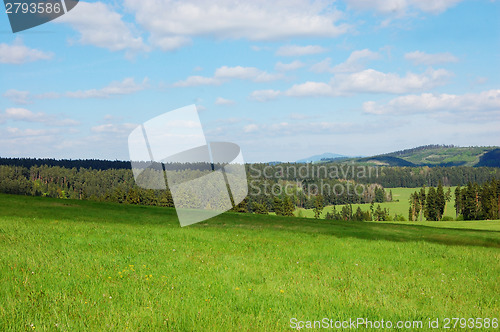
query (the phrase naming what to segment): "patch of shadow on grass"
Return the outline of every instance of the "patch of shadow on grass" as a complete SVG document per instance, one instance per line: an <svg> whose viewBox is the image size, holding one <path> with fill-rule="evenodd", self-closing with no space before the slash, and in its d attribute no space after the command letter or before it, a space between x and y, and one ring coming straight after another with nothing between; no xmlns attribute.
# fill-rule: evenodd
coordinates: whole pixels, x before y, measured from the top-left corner
<svg viewBox="0 0 500 332"><path fill-rule="evenodd" d="M227 213L200 224L209 227L233 227L262 230L301 232L309 234L319 234L330 235L339 238L345 238L350 237L370 241L415 242L422 241L451 246L470 246L500 248L500 231L440 228L421 225L409 225L350 221L352 222L316 220L288 217L269 217L251 219L250 217L256 215L240 215L233 213ZM226 218L230 216L236 217L233 223L228 223Z"/></svg>

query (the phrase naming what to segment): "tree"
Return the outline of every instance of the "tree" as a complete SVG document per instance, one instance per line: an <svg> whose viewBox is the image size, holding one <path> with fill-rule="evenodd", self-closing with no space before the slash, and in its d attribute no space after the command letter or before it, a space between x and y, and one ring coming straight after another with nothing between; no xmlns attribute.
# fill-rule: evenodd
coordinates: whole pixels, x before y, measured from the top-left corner
<svg viewBox="0 0 500 332"><path fill-rule="evenodd" d="M383 188L376 187L375 190L375 201L376 203L380 203L385 202L386 198L385 192Z"/></svg>
<svg viewBox="0 0 500 332"><path fill-rule="evenodd" d="M425 202L425 216L427 220L434 220L434 221L438 220L438 214L439 212L437 196L436 191L434 187L430 187L427 194Z"/></svg>
<svg viewBox="0 0 500 332"><path fill-rule="evenodd" d="M424 213L424 209L426 200L426 195L425 184L421 189L418 198L420 206L419 210L420 216L420 221L422 221Z"/></svg>
<svg viewBox="0 0 500 332"><path fill-rule="evenodd" d="M284 196L282 207L282 212L284 216L294 216L295 205L294 204L291 198L287 195Z"/></svg>
<svg viewBox="0 0 500 332"><path fill-rule="evenodd" d="M280 216L284 215L283 212L283 201L277 196L275 196L273 202L273 208L276 215Z"/></svg>
<svg viewBox="0 0 500 332"><path fill-rule="evenodd" d="M257 214L268 214L269 212L266 204L262 203L253 202L253 212Z"/></svg>
<svg viewBox="0 0 500 332"><path fill-rule="evenodd" d="M462 210L462 198L461 187L459 186L457 186L455 190L455 209L457 219Z"/></svg>
<svg viewBox="0 0 500 332"><path fill-rule="evenodd" d="M436 215L437 220L441 220L442 217L444 213L446 203L446 199L441 181L439 181L438 186L436 192L436 211L437 217Z"/></svg>
<svg viewBox="0 0 500 332"><path fill-rule="evenodd" d="M323 196L320 194L318 194L315 199L314 206L314 217L317 219L319 219L323 210L324 206L323 203Z"/></svg>

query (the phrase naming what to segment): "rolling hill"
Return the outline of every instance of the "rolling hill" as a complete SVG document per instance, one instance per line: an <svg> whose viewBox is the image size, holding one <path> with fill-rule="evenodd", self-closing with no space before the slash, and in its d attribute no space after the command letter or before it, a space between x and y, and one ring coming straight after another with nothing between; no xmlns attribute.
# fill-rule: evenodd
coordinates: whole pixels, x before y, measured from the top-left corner
<svg viewBox="0 0 500 332"><path fill-rule="evenodd" d="M495 146L491 147L461 147L442 145L428 145L415 148L393 152L385 154L362 158L350 158L341 161L348 163L356 163L369 165L388 166L404 166L408 167L429 166L451 167L452 166L471 166L478 167L482 166L491 167L500 167L500 148Z"/></svg>

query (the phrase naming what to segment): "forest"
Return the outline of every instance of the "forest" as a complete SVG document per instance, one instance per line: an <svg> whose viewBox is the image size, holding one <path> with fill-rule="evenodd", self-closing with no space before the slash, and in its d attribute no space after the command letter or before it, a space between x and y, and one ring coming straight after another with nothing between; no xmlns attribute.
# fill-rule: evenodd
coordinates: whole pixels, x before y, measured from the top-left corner
<svg viewBox="0 0 500 332"><path fill-rule="evenodd" d="M418 220L423 215L429 220L440 220L442 216L442 201L449 198L450 192L442 193L442 186L459 186L455 192L457 204L457 215L465 219L498 218L498 205L500 172L498 168L474 167L381 167L374 169L356 169L347 165L330 164L319 168L313 164L250 164L246 166L249 185L249 194L245 200L233 208L234 211L264 214L271 213L284 216L293 216L296 208L314 209L319 217L322 207L330 205L345 205L361 203L380 203L393 200L390 188L401 187L428 187L429 193L415 192L410 203L409 220ZM32 159L1 159L0 172L0 192L4 193L57 198L117 202L117 203L171 207L175 206L167 183L167 190L143 189L136 185L130 163L108 161L64 161ZM350 210L344 206L342 211L327 214L326 219L345 220L386 220L389 214L382 209L373 207L370 213ZM199 164L196 170L185 171L188 178L198 177L212 170ZM178 165L170 165L169 169L183 169Z"/></svg>

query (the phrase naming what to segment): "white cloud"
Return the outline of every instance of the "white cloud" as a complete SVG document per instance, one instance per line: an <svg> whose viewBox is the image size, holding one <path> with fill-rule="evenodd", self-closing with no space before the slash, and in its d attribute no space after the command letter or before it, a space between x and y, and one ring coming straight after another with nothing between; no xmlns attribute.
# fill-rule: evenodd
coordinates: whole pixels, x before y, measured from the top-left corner
<svg viewBox="0 0 500 332"><path fill-rule="evenodd" d="M131 94L145 89L148 85L148 80L149 79L145 78L142 83L136 83L133 78L127 78L120 82L118 81L110 83L109 85L101 89L94 89L81 91L69 92L65 93L66 97L83 99L88 98L108 98L115 95L122 95Z"/></svg>
<svg viewBox="0 0 500 332"><path fill-rule="evenodd" d="M283 0L272 1L260 0L251 1L223 0L219 1L201 0L172 1L168 0L145 1L125 0L125 5L127 9L135 14L136 22L151 34L150 42L157 46L162 46L161 41L168 40L178 41L168 43L168 49L182 46L193 37L207 37L221 39L239 39L243 38L254 41L283 39L297 37L335 37L347 32L349 28L346 24L337 24L342 15L339 11L335 10L330 3L320 1L298 0L289 1Z"/></svg>
<svg viewBox="0 0 500 332"><path fill-rule="evenodd" d="M309 45L305 46L293 45L286 45L281 47L276 51L276 55L281 56L300 56L316 54L323 53L327 51L327 49L317 45Z"/></svg>
<svg viewBox="0 0 500 332"><path fill-rule="evenodd" d="M231 79L250 80L256 82L266 82L279 79L283 76L280 74L270 74L257 68L253 67L243 67L241 66L231 67L224 66L216 69L214 77L221 79Z"/></svg>
<svg viewBox="0 0 500 332"><path fill-rule="evenodd" d="M220 79L211 77L195 76L191 76L186 79L181 81L179 81L173 84L174 87L189 87L203 85L219 85L223 82Z"/></svg>
<svg viewBox="0 0 500 332"><path fill-rule="evenodd" d="M31 49L27 47L22 43L21 39L16 39L12 44L0 43L0 63L9 64L20 64L42 60L48 60L53 57L53 53L43 51L35 49Z"/></svg>
<svg viewBox="0 0 500 332"><path fill-rule="evenodd" d="M352 52L346 61L337 65L333 67L331 65L331 58L327 58L324 60L311 66L311 71L318 72L343 73L354 72L363 69L364 65L368 60L372 60L380 58L380 54L374 52L367 49L363 49Z"/></svg>
<svg viewBox="0 0 500 332"><path fill-rule="evenodd" d="M126 50L132 53L147 50L142 38L138 34L133 32L133 28L122 20L122 15L114 11L107 5L101 2L94 2L92 3L80 1L78 5L68 13L53 21L55 22L68 24L80 33L79 43L86 45L92 45L114 51Z"/></svg>
<svg viewBox="0 0 500 332"><path fill-rule="evenodd" d="M298 60L296 60L290 63L285 63L279 62L275 65L275 69L278 71L292 71L301 68L305 66L305 64Z"/></svg>
<svg viewBox="0 0 500 332"><path fill-rule="evenodd" d="M338 94L331 85L326 83L320 82L313 82L309 81L304 83L294 85L284 93L286 94L284 95L296 97L313 96L334 96Z"/></svg>
<svg viewBox="0 0 500 332"><path fill-rule="evenodd" d="M220 97L218 97L215 102L215 104L220 105L232 105L236 103L232 100L227 99Z"/></svg>
<svg viewBox="0 0 500 332"><path fill-rule="evenodd" d="M159 48L164 51L170 51L175 50L182 47L190 45L192 43L191 39L186 37L180 36L174 36L170 37L166 36L154 36L149 39L151 43Z"/></svg>
<svg viewBox="0 0 500 332"><path fill-rule="evenodd" d="M411 61L416 65L431 65L443 63L447 63L458 62L458 58L450 53L443 53L429 54L424 52L418 51L407 53L405 55L405 59Z"/></svg>
<svg viewBox="0 0 500 332"><path fill-rule="evenodd" d="M402 15L412 10L417 10L437 14L445 11L463 0L346 0L349 9L350 8L361 10L372 10L386 14L391 14Z"/></svg>
<svg viewBox="0 0 500 332"><path fill-rule="evenodd" d="M252 92L250 96L251 99L262 102L268 101L276 98L281 95L281 92L277 90L267 89L269 90L257 90Z"/></svg>
<svg viewBox="0 0 500 332"><path fill-rule="evenodd" d="M453 74L443 69L439 69L435 70L431 68L420 74L409 72L403 77L395 73L385 73L370 69L359 72L346 75L338 75L333 78L331 84L339 93L351 93L355 92L370 93L387 93L400 94L415 91L421 91L428 90L445 83Z"/></svg>
<svg viewBox="0 0 500 332"><path fill-rule="evenodd" d="M74 126L79 124L79 122L71 119L59 119L58 117L41 112L35 113L27 109L23 108L7 108L4 113L0 113L0 122L9 121L34 122L41 123L52 126Z"/></svg>
<svg viewBox="0 0 500 332"><path fill-rule="evenodd" d="M372 101L363 103L363 108L366 113L377 114L399 114L403 115L407 114L424 113L447 112L457 113L458 112L467 112L471 115L483 112L500 112L500 90L490 90L477 93L470 93L461 95L447 94L436 94L426 93L418 95L408 95L395 98L384 104L377 103Z"/></svg>
<svg viewBox="0 0 500 332"><path fill-rule="evenodd" d="M29 137L46 136L55 134L59 132L58 130L50 129L30 129L32 128L22 129L14 127L7 127L6 130L7 133L9 138L22 138Z"/></svg>
<svg viewBox="0 0 500 332"><path fill-rule="evenodd" d="M379 93L400 94L418 91L423 91L428 90L445 83L453 74L443 69L428 69L424 73L418 74L409 72L405 76L401 76L395 73L385 73L370 69L350 74L338 74L333 77L330 82L318 82L310 81L303 83L294 85L286 91L270 90L258 90L251 93L250 98L262 102L277 98L279 96L302 97L333 96L339 96L357 93Z"/></svg>
<svg viewBox="0 0 500 332"><path fill-rule="evenodd" d="M92 89L81 91L69 91L65 93L50 92L37 94L32 94L28 91L21 91L12 89L5 92L3 96L18 104L29 104L33 102L33 99L55 99L63 97L83 99L90 98L108 98L112 96L131 94L143 90L148 87L148 78L146 78L140 83L136 83L133 78L125 78L124 80L112 82L106 87L99 89Z"/></svg>
<svg viewBox="0 0 500 332"><path fill-rule="evenodd" d="M271 74L254 67L247 67L237 66L233 67L223 66L216 69L213 77L195 76L191 76L186 79L173 84L174 87L187 87L203 85L219 85L232 79L247 80L255 82L266 82L279 79L283 77L281 74Z"/></svg>
<svg viewBox="0 0 500 332"><path fill-rule="evenodd" d="M24 108L8 108L3 115L4 118L17 121L39 122L43 122L46 116L42 113L36 113L36 114Z"/></svg>
<svg viewBox="0 0 500 332"><path fill-rule="evenodd" d="M118 124L108 123L109 124L104 124L96 126L91 127L91 131L95 133L102 134L122 134L122 135L130 133L131 131L137 127L137 124L127 123L122 123Z"/></svg>
<svg viewBox="0 0 500 332"><path fill-rule="evenodd" d="M246 133L254 132L258 130L260 128L255 124L250 124L248 125L247 125L243 127L243 131Z"/></svg>
<svg viewBox="0 0 500 332"><path fill-rule="evenodd" d="M6 91L3 95L6 98L17 104L27 104L31 103L29 91L21 91L13 89L11 89Z"/></svg>

